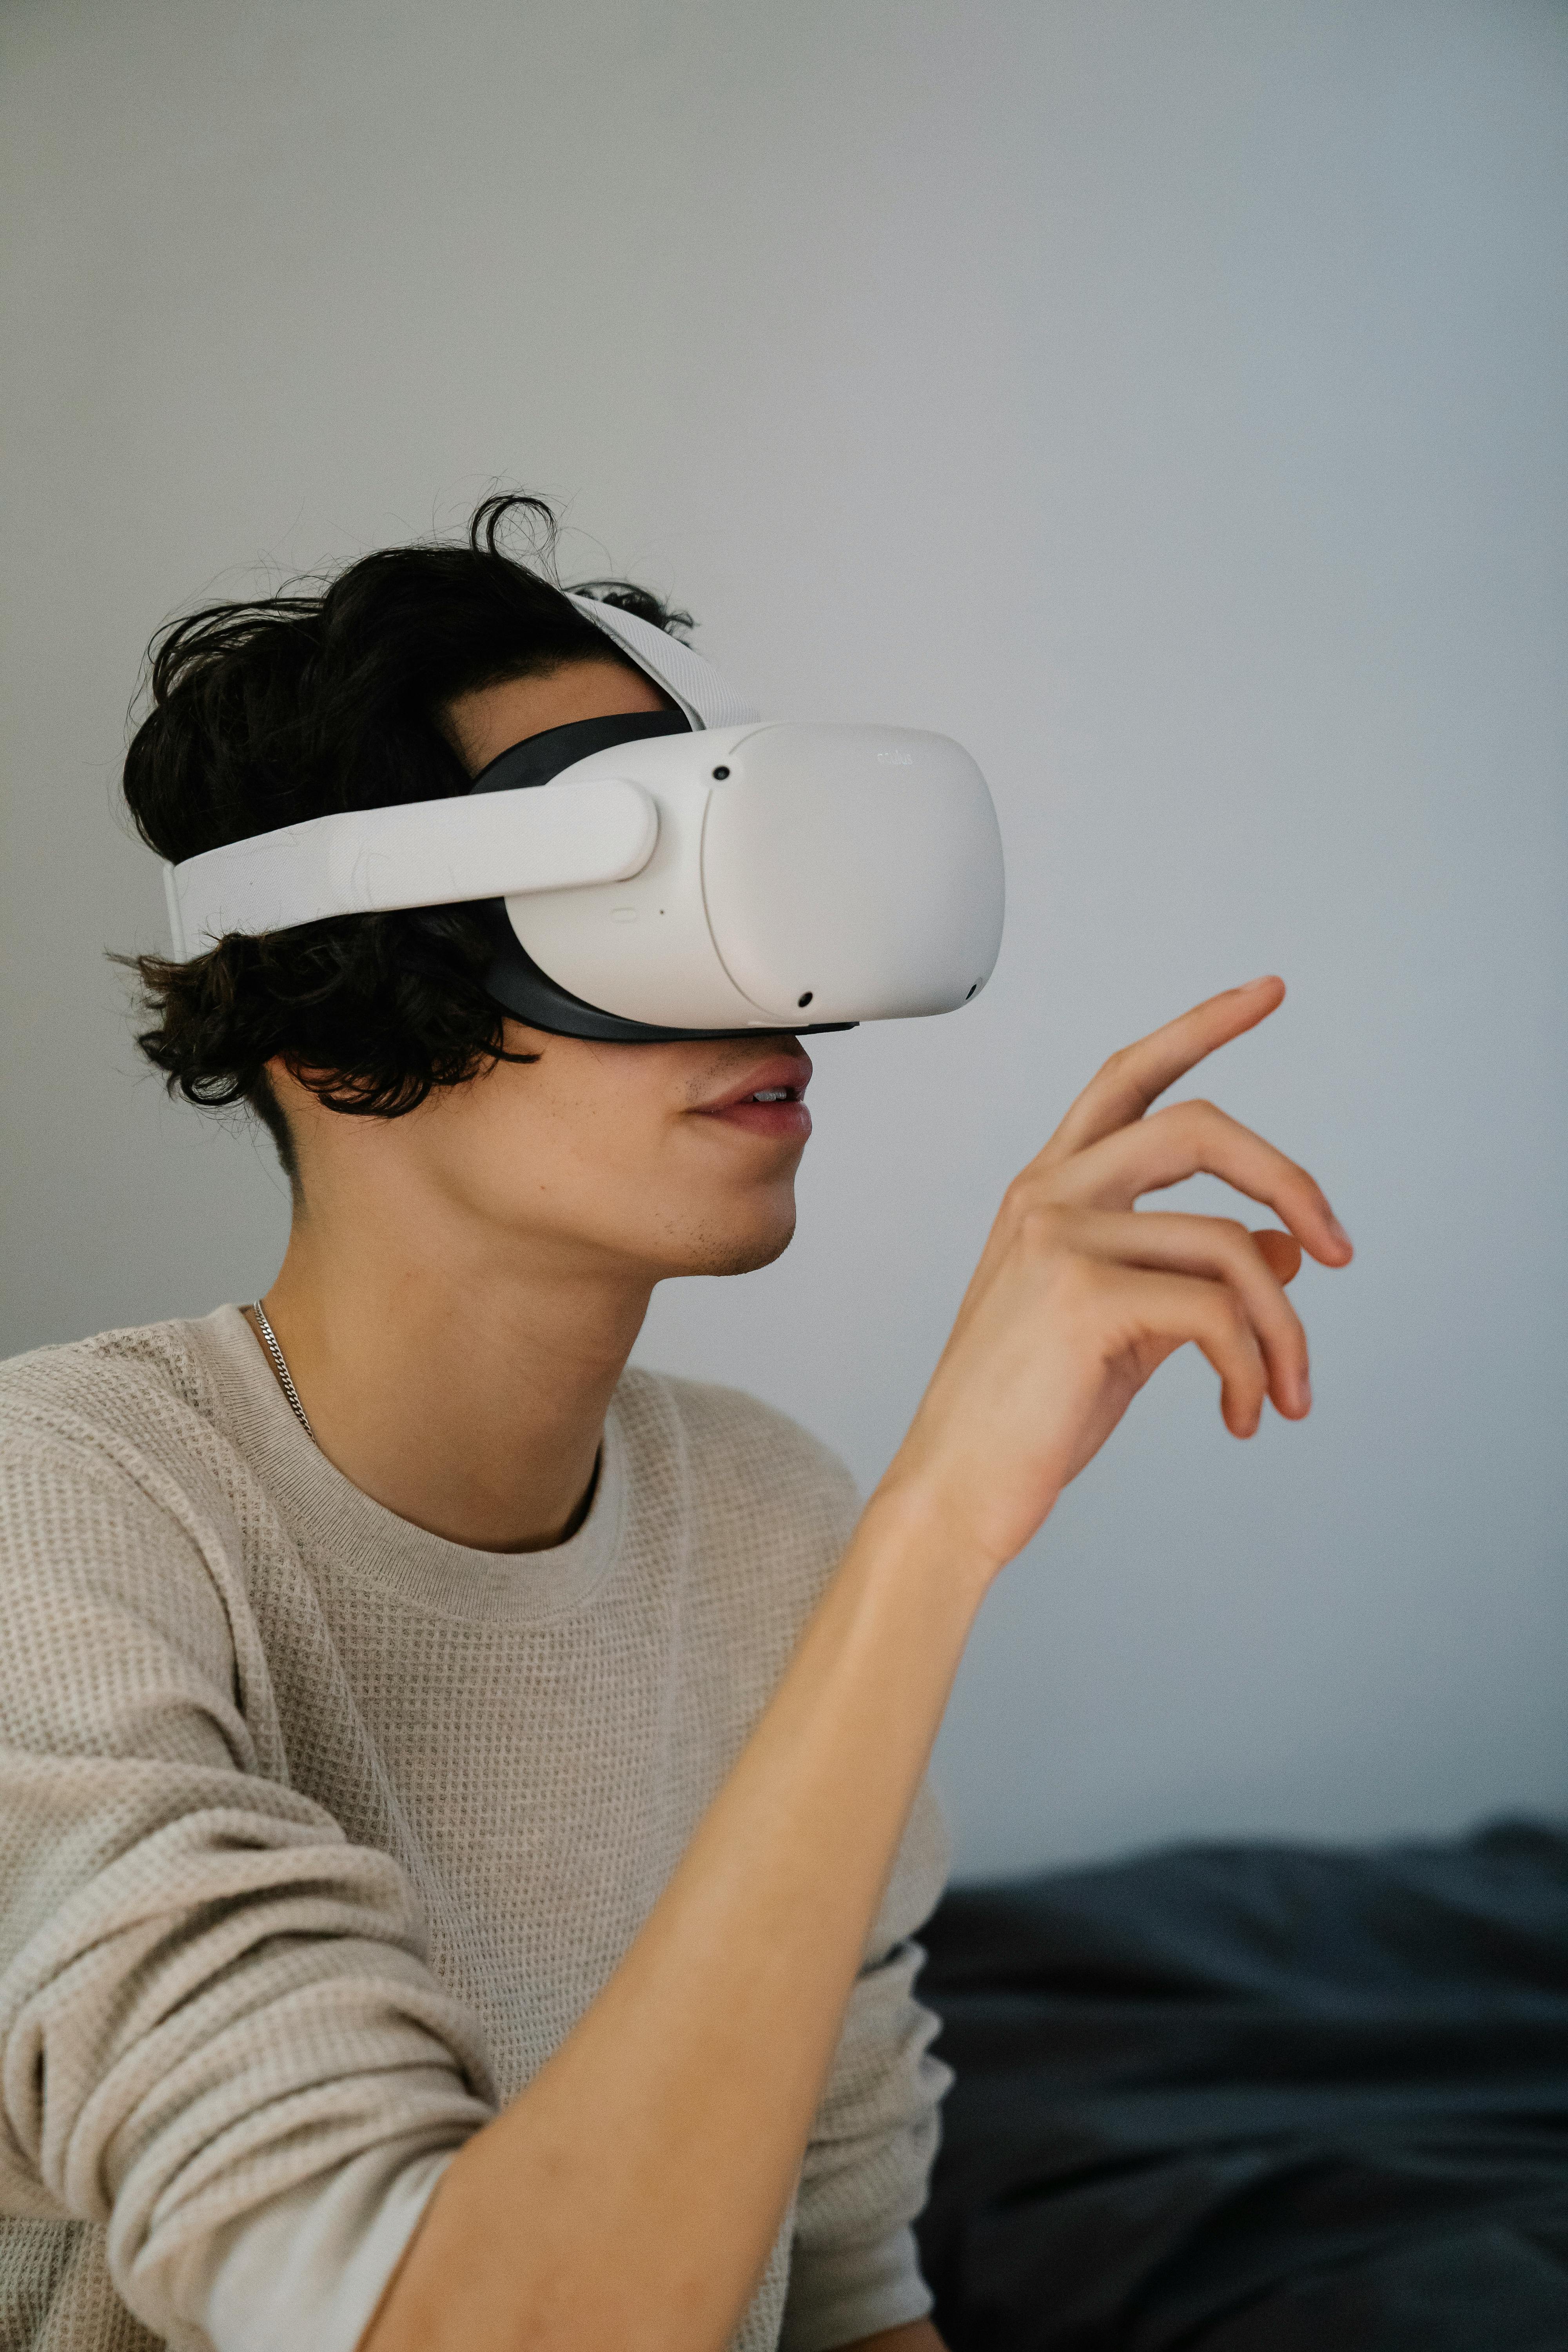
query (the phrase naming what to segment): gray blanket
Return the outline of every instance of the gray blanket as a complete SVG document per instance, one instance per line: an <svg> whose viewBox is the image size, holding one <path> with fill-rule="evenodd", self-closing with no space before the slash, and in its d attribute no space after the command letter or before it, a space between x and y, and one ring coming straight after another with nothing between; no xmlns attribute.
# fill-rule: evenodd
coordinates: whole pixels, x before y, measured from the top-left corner
<svg viewBox="0 0 1568 2352"><path fill-rule="evenodd" d="M942 2330L960 2352L1568 2352L1568 1834L1510 1823L1460 1843L1350 1852L1273 1846L1203 1847L952 1892L926 1932L931 1959L920 1990L945 2020L938 2050L958 2070L921 2242Z"/></svg>

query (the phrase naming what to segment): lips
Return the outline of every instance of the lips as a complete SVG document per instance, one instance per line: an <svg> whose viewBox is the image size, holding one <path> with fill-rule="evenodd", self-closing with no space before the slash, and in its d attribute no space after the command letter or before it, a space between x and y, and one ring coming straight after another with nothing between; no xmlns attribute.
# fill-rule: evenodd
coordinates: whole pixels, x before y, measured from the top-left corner
<svg viewBox="0 0 1568 2352"><path fill-rule="evenodd" d="M697 1116L777 1140L804 1140L811 1132L811 1116L803 1097L813 1072L810 1059L803 1054L773 1056L742 1075L725 1093L697 1108Z"/></svg>

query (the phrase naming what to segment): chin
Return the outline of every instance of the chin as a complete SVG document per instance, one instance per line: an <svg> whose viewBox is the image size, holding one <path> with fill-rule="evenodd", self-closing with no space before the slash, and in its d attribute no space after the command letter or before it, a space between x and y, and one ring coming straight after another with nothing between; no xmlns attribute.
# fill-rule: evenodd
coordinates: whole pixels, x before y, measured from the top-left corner
<svg viewBox="0 0 1568 2352"><path fill-rule="evenodd" d="M795 1235L795 1221L793 1205L786 1219L745 1230L700 1232L689 1236L690 1253L686 1264L670 1268L671 1273L716 1276L745 1274L765 1267L783 1255Z"/></svg>

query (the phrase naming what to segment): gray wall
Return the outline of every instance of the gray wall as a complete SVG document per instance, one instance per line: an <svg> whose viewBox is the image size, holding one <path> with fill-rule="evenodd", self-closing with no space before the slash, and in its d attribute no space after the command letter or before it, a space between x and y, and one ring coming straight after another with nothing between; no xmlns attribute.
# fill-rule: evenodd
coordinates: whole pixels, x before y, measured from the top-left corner
<svg viewBox="0 0 1568 2352"><path fill-rule="evenodd" d="M1292 983L1287 1008L1197 1083L1318 1170L1361 1246L1353 1271L1301 1276L1320 1402L1310 1423L1230 1441L1201 1362L1173 1362L995 1592L962 1675L939 1759L969 1872L1185 1832L1441 1831L1502 1807L1562 1808L1568 1766L1564 1396L1564 220L1568 14L1528 0L1185 0L1131 6L1115 0L308 0L13 1L4 18L5 598L6 1348L253 1296L279 1257L286 1199L261 1146L164 1102L130 1050L120 982L100 952L162 940L158 874L110 811L127 703L146 635L176 606L455 521L493 480L538 486L570 503L574 567L620 566L689 601L708 651L777 712L890 718L957 734L993 778L1012 865L1009 936L992 991L966 1014L822 1042L800 1238L767 1275L661 1295L645 1341L650 1360L747 1383L828 1435L871 1480L910 1413L1002 1186L1106 1053L1212 989L1276 968Z"/></svg>

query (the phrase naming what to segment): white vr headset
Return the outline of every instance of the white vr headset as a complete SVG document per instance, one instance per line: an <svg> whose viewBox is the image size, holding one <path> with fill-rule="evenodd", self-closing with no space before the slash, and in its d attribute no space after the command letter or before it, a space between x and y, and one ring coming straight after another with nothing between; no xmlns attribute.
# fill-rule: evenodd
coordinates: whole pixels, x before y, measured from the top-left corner
<svg viewBox="0 0 1568 2352"><path fill-rule="evenodd" d="M485 985L502 1008L531 1025L560 1034L631 1042L818 1029L954 1010L983 989L998 956L1004 913L1003 855L993 803L979 768L955 742L933 733L884 727L765 722L689 647L620 608L575 594L569 601L678 707L562 726L518 743L489 763L466 796L342 812L226 845L163 868L175 957L184 961L229 934L260 935L347 914L467 904L483 916L496 951Z"/></svg>

